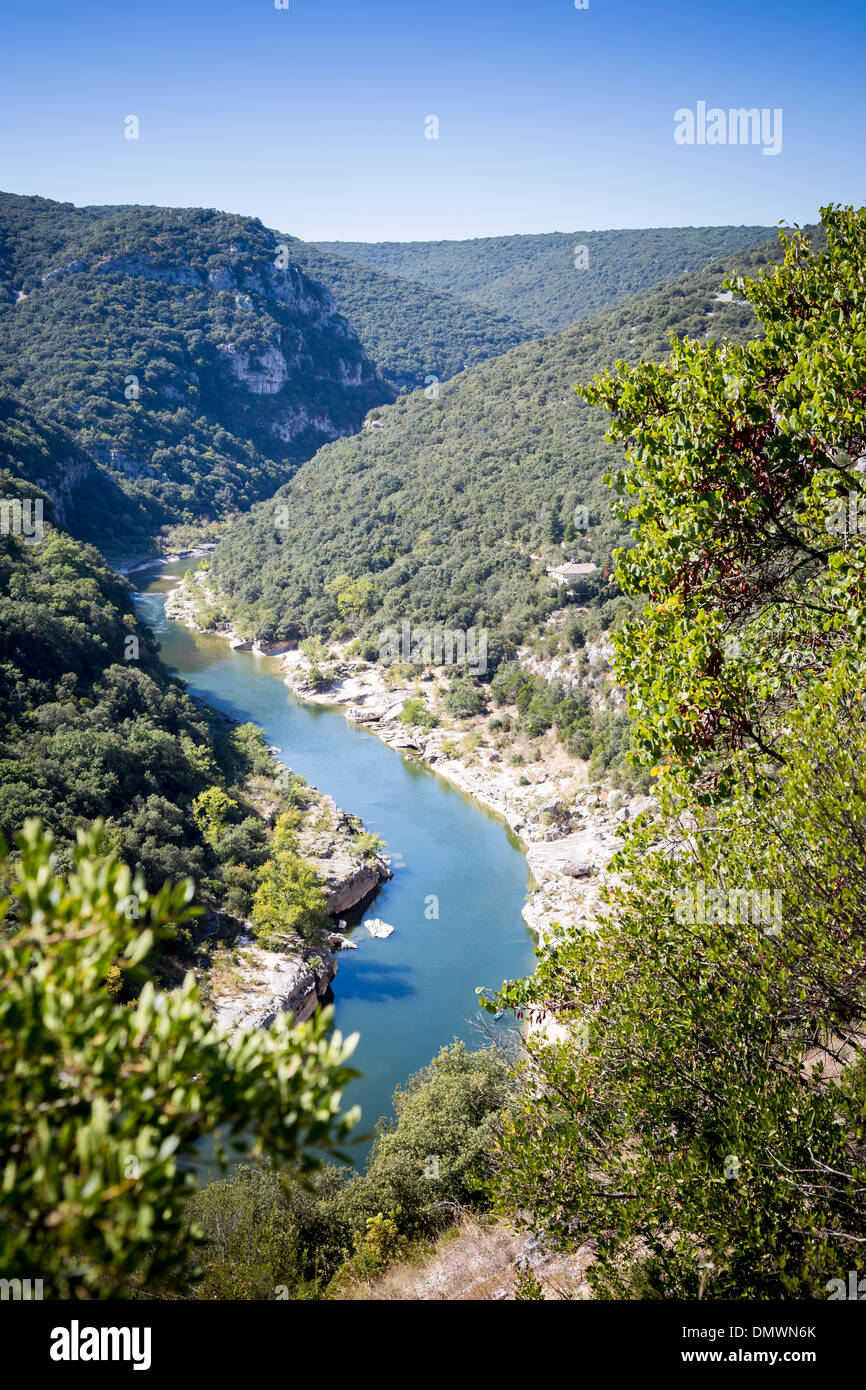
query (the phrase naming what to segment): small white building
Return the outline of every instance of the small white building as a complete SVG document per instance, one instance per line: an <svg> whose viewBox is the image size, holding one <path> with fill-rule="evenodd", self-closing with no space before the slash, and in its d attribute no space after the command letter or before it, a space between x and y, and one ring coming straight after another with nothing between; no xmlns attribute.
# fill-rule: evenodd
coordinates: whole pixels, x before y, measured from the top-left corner
<svg viewBox="0 0 866 1390"><path fill-rule="evenodd" d="M571 560L563 564L555 567L548 567L548 572L554 579L558 585L563 585L578 577L590 574L597 570L598 566L592 562L575 562Z"/></svg>

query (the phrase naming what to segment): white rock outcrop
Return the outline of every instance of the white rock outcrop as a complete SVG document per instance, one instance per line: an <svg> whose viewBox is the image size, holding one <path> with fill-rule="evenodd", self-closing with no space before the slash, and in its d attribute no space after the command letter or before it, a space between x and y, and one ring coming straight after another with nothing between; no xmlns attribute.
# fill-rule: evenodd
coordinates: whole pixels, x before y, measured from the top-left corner
<svg viewBox="0 0 866 1390"><path fill-rule="evenodd" d="M371 937L378 938L386 938L394 933L395 928L381 920L382 919L365 919L363 924Z"/></svg>
<svg viewBox="0 0 866 1390"><path fill-rule="evenodd" d="M296 1023L310 1018L326 995L337 972L336 956L328 952L305 951L297 955L287 955L262 949L250 934L243 934L235 943L242 963L239 967L241 983L215 996L212 1001L213 1014L218 1024L231 1033L269 1027L281 1013L291 1013Z"/></svg>

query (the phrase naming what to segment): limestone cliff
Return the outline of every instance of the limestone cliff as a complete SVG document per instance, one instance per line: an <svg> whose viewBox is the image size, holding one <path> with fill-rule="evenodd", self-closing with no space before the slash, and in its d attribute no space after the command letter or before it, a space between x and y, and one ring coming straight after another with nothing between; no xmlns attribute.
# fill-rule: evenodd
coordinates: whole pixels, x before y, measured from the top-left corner
<svg viewBox="0 0 866 1390"><path fill-rule="evenodd" d="M254 937L245 932L236 939L233 950L240 981L232 987L216 991L212 999L212 1011L217 1022L229 1032L269 1027L280 1013L291 1013L297 1023L310 1018L320 1003L326 999L337 970L337 956L329 952L304 951L291 955L265 950L256 944Z"/></svg>
<svg viewBox="0 0 866 1390"><path fill-rule="evenodd" d="M255 220L205 209L126 208L84 211L53 202L0 195L0 237L5 249L0 274L0 319L5 354L14 361L19 398L48 425L66 431L72 444L93 463L92 470L56 464L63 477L51 480L51 495L63 503L63 521L76 536L119 552L174 526L215 522L269 496L320 446L359 429L368 410L393 398L350 323L337 312L331 292L291 261L289 246Z"/></svg>

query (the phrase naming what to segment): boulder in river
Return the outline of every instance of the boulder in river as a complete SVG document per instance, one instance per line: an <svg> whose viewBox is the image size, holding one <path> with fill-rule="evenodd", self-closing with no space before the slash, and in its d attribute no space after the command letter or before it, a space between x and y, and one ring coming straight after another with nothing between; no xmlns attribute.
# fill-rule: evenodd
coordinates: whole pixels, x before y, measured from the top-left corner
<svg viewBox="0 0 866 1390"><path fill-rule="evenodd" d="M366 919L363 924L367 931L372 937L385 938L390 936L394 932L395 928L381 920L382 919Z"/></svg>

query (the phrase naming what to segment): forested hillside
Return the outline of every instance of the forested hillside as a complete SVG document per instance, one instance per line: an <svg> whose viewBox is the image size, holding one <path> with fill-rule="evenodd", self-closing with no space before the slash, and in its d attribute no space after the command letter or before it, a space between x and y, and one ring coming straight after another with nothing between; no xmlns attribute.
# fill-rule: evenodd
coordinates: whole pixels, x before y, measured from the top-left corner
<svg viewBox="0 0 866 1390"><path fill-rule="evenodd" d="M620 507L635 522L635 543L618 568L622 589L644 605L615 635L617 676L627 690L639 757L656 775L659 812L630 823L596 931L565 928L539 952L536 974L488 1001L490 1011L543 1000L562 1026L562 1047L529 1041L521 1093L498 1139L494 1188L499 1210L572 1252L592 1243L592 1290L606 1298L835 1300L862 1296L855 1271L866 1237L866 951L863 836L864 682L864 503L866 209L824 208L825 246L792 236L780 274L735 286L754 306L763 332L742 347L680 344L666 365L621 366L585 388L587 396L611 412L611 432L627 451L615 478Z"/></svg>
<svg viewBox="0 0 866 1390"><path fill-rule="evenodd" d="M447 293L431 285L407 279L311 244L287 238L290 257L305 273L331 290L338 311L345 316L356 330L364 348L386 381L399 390L434 385L433 378L442 382L471 365L503 353L528 338L539 335L541 330Z"/></svg>
<svg viewBox="0 0 866 1390"><path fill-rule="evenodd" d="M361 264L380 251L347 246L351 257L266 229L259 221L202 209L75 206L3 193L0 197L0 387L40 414L45 428L65 427L72 451L48 486L72 532L116 552L142 548L161 535L171 541L193 537L272 494L321 444L358 431L368 410L421 386L432 396L452 376L553 328L755 237L760 228L593 234L588 271L575 269L568 236L496 238L476 243L417 244L386 253L382 265Z"/></svg>
<svg viewBox="0 0 866 1390"><path fill-rule="evenodd" d="M377 412L380 427L323 448L273 500L239 521L213 557L212 575L221 593L229 596L233 621L269 639L343 630L352 594L339 597L340 575L362 582L352 624L372 630L403 620L467 628L480 623L507 637L521 635L550 600L552 589L546 560L593 561L603 572L612 550L628 533L612 515L603 476L618 456L605 441L606 417L577 400L573 384L619 359L663 358L669 349L669 334L743 340L756 330L752 309L720 292L731 263L719 261L667 288L655 290L557 335L525 344L501 358L473 368L441 387L437 395L419 392ZM743 267L763 265L779 248L775 242L736 258ZM581 581L588 593L598 592L600 575Z"/></svg>
<svg viewBox="0 0 866 1390"><path fill-rule="evenodd" d="M259 730L234 725L193 698L165 672L149 633L135 619L130 585L110 570L96 549L73 538L55 523L51 498L34 487L24 471L0 470L2 498L42 502L41 539L4 528L0 540L0 829L8 842L28 817L38 817L56 837L61 864L67 866L78 828L98 817L106 822L109 843L154 891L168 878L195 875L201 896L222 899L230 887L253 886L252 868L266 856L264 826L248 805L243 788L247 777L271 766ZM39 460L38 468L50 477L58 462L53 451L62 432L45 433L24 408L7 403L0 425L0 454L7 459ZM189 807L195 797L213 786L231 789L239 813L220 861Z"/></svg>
<svg viewBox="0 0 866 1390"><path fill-rule="evenodd" d="M217 520L269 494L323 442L358 429L367 409L392 397L350 326L335 310L329 292L280 255L275 237L257 221L207 210L140 208L78 209L40 199L2 195L0 207L0 382L53 424L65 426L87 458L130 500L93 513L89 507L72 505L68 520L79 535L119 548L138 545L162 527ZM96 491L108 492L103 476Z"/></svg>
<svg viewBox="0 0 866 1390"><path fill-rule="evenodd" d="M357 243L353 242L324 242L321 247L403 278L424 283L443 293L472 301L488 309L550 332L561 329L651 287L666 282L713 260L766 241L774 229L758 226L660 228L487 237L462 241Z"/></svg>

